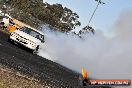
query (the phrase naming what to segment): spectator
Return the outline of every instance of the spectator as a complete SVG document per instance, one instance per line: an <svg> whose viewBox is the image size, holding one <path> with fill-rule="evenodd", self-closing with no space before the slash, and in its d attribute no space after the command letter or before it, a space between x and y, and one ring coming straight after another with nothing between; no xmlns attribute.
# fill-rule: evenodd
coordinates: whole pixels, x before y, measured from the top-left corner
<svg viewBox="0 0 132 88"><path fill-rule="evenodd" d="M1 22L0 25L0 29L4 30L4 22Z"/></svg>
<svg viewBox="0 0 132 88"><path fill-rule="evenodd" d="M4 22L4 26L7 27L9 26L9 19L10 18L6 17L2 19L4 20L1 22Z"/></svg>

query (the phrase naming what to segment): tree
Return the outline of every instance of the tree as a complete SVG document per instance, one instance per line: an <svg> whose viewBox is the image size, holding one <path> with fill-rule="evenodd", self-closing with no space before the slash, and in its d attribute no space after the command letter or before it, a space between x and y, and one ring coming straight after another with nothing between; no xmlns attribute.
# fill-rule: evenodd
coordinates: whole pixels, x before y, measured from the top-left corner
<svg viewBox="0 0 132 88"><path fill-rule="evenodd" d="M47 23L53 26L54 27L58 28L59 31L64 32L68 32L74 29L75 29L76 26L80 26L81 24L78 20L79 16L75 13L74 13L69 9L65 7L64 7L60 4L55 4L51 5L47 4L46 6L48 6L45 8L49 10L49 13L47 17L45 18L49 18L44 20L48 22Z"/></svg>
<svg viewBox="0 0 132 88"><path fill-rule="evenodd" d="M86 27L82 28L83 29L79 31L79 34L82 34L92 32L94 35L95 31L91 26L84 26Z"/></svg>
<svg viewBox="0 0 132 88"><path fill-rule="evenodd" d="M78 19L79 19L79 15L78 17L77 13L74 12L66 7L64 7L60 4L55 4L51 5L47 3L43 3L42 0L11 0L11 5L15 8L19 9L21 11L26 14L31 14L29 15L39 19L40 20L54 27L55 27L55 29L60 31L63 32L68 32L76 28L76 26L80 26L81 24Z"/></svg>
<svg viewBox="0 0 132 88"><path fill-rule="evenodd" d="M64 23L66 23L67 27L67 28L70 32L73 28L74 30L76 26L80 26L81 24L78 20L79 16L75 13L73 12L69 9L65 7L64 10L64 14L63 14L61 22Z"/></svg>

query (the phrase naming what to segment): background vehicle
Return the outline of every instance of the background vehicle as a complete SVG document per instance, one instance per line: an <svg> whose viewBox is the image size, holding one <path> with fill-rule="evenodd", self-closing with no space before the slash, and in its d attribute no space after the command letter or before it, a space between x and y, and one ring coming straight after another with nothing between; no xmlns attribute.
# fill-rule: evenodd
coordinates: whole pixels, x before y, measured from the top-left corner
<svg viewBox="0 0 132 88"><path fill-rule="evenodd" d="M20 44L32 50L33 54L37 54L40 44L44 43L44 36L43 32L40 31L32 28L27 27L24 27L20 28L11 33L8 40L11 41L16 42L14 43Z"/></svg>

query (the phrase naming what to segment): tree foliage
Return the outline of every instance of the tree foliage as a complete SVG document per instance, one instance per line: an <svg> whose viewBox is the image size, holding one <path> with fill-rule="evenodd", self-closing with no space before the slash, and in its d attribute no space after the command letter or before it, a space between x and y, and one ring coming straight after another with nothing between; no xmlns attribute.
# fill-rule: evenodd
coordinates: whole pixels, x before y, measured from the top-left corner
<svg viewBox="0 0 132 88"><path fill-rule="evenodd" d="M18 10L24 12L24 13L39 19L40 20L52 26L53 27L55 27L55 29L60 31L63 32L68 32L76 28L76 26L80 26L81 24L78 19L79 19L79 18L78 14L74 12L66 7L64 7L60 4L55 4L51 5L47 3L43 3L43 0L9 0L11 4L11 6L13 6L15 8L20 9Z"/></svg>
<svg viewBox="0 0 132 88"><path fill-rule="evenodd" d="M86 27L82 28L83 29L79 31L79 34L82 34L92 32L94 35L95 31L91 26L84 26Z"/></svg>

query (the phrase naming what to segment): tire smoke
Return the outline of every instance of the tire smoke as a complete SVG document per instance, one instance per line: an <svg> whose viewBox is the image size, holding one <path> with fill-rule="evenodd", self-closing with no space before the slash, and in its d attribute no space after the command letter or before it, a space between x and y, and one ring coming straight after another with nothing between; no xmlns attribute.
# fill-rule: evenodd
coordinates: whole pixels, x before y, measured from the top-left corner
<svg viewBox="0 0 132 88"><path fill-rule="evenodd" d="M132 54L132 11L125 11L120 15L118 19L114 24L113 28L114 36L110 38L107 37L99 30L96 31L95 35L88 33L90 34L85 34L80 38L72 34L66 34L58 32L53 31L43 30L45 34L45 44L41 46L41 48L39 51L39 55L43 57L49 58L49 59L67 67L71 69L76 71L81 72L81 68L83 67L89 72L89 76L94 78L101 79L132 79Z"/></svg>

